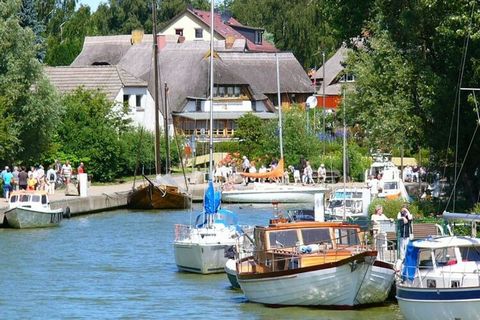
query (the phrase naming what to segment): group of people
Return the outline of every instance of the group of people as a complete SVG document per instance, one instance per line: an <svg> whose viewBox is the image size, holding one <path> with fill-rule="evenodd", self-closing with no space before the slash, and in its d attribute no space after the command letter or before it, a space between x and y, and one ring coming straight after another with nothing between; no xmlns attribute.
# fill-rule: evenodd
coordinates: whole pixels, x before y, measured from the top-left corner
<svg viewBox="0 0 480 320"><path fill-rule="evenodd" d="M11 192L19 190L44 190L49 194L54 194L58 175L63 176L65 185L70 184L73 171L72 166L68 160L62 165L60 161L56 160L54 164L48 166L47 170L41 165L35 166L31 166L29 170L24 166L13 166L13 169L6 165L0 173L0 177L3 188L3 197L8 200ZM82 161L77 169L77 173L85 173L85 168Z"/></svg>
<svg viewBox="0 0 480 320"><path fill-rule="evenodd" d="M399 242L397 247L399 251L401 260L405 257L406 248L409 240L413 238L413 227L412 223L413 219L413 216L408 209L408 205L404 204L401 208L397 215L398 230L399 234L398 236ZM371 217L373 237L376 246L379 252L383 252L386 247L386 237L385 232L381 228L381 221L388 221L393 222L393 219L388 218L383 212L383 208L381 205L377 205L374 212Z"/></svg>

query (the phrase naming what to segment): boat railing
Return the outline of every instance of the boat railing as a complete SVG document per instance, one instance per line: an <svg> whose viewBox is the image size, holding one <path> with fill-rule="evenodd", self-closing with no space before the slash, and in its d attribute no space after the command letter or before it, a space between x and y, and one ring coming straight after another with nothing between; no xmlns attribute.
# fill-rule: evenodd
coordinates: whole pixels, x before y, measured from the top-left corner
<svg viewBox="0 0 480 320"><path fill-rule="evenodd" d="M480 267L479 263L475 263L475 268L459 270L452 270L452 267L457 263L454 259L451 264L447 263L444 265L435 267L432 265L425 265L409 266L410 270L415 270L413 281L403 281L402 278L400 282L408 286L417 286L421 288L444 288L467 287L471 287L480 286ZM472 283L468 284L464 283L468 280L473 280L476 279L476 284ZM401 278L404 266L400 271L399 277Z"/></svg>
<svg viewBox="0 0 480 320"><path fill-rule="evenodd" d="M333 262L353 256L369 250L370 248L364 244L346 245L340 245L338 244L334 247L332 243L312 243L307 245L299 245L287 247L271 249L266 252L265 259L265 265L273 271L290 270L308 266L309 262L316 265L319 264Z"/></svg>
<svg viewBox="0 0 480 320"><path fill-rule="evenodd" d="M175 241L182 241L188 238L189 238L190 234L191 226L182 224L175 224Z"/></svg>

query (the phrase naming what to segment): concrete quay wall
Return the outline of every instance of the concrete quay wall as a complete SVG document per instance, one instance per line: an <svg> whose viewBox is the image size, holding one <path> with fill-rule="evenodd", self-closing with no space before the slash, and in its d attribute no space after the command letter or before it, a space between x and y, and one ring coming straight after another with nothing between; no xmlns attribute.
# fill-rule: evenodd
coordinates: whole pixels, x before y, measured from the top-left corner
<svg viewBox="0 0 480 320"><path fill-rule="evenodd" d="M124 208L127 206L128 190L123 192L119 192L108 194L94 195L86 197L65 197L61 199L51 201L50 204L52 209L63 208L69 208L71 217L75 216L116 209Z"/></svg>

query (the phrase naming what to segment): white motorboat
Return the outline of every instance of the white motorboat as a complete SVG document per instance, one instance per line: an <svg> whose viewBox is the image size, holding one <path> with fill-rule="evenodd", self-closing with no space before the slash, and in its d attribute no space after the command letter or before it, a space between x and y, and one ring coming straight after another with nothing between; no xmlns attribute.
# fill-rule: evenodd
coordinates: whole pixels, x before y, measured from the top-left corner
<svg viewBox="0 0 480 320"><path fill-rule="evenodd" d="M175 225L175 238L174 242L175 260L178 269L182 271L205 274L225 272L224 268L228 259L224 252L236 244L236 239L241 232L240 228L237 224L237 215L230 211L218 208L220 204L220 192L214 190L213 182L209 180L209 185L205 194L204 207L204 212L198 216L195 225L191 226L187 225Z"/></svg>
<svg viewBox="0 0 480 320"><path fill-rule="evenodd" d="M222 192L222 202L231 203L271 203L275 202L280 203L314 203L315 194L328 192L327 188L321 186L297 185L290 185L278 183L253 183L248 186L235 186L235 188L225 188Z"/></svg>
<svg viewBox="0 0 480 320"><path fill-rule="evenodd" d="M237 280L247 299L254 302L270 305L291 305L337 307L341 308L380 303L386 299L394 281L394 271L391 265L376 260L377 252L365 246L359 236L360 230L358 226L339 222L291 222L280 220L270 222L268 227L255 227L255 241L256 247L252 256L237 260Z"/></svg>
<svg viewBox="0 0 480 320"><path fill-rule="evenodd" d="M325 214L328 216L342 219L346 219L352 217L368 217L368 208L371 202L371 196L369 188L340 188L333 191L329 200L328 199L328 204L325 210Z"/></svg>
<svg viewBox="0 0 480 320"><path fill-rule="evenodd" d="M367 181L369 177L379 177L379 190L378 197L389 199L402 199L405 201L411 201L402 180L400 170L395 166L391 160L391 154L383 153L385 154L373 154L374 161L370 167L365 173L365 181Z"/></svg>
<svg viewBox="0 0 480 320"><path fill-rule="evenodd" d="M398 277L396 285L396 295L401 312L408 320L421 319L480 319L480 280L479 276L480 264L480 239L469 237L446 236L435 238L428 238L424 240L411 241L408 246L402 269L402 274Z"/></svg>
<svg viewBox="0 0 480 320"><path fill-rule="evenodd" d="M9 200L9 208L5 213L6 220L8 225L14 228L20 229L27 228L36 228L58 226L63 219L64 211L63 208L51 210L47 193L44 191L16 191L11 193Z"/></svg>

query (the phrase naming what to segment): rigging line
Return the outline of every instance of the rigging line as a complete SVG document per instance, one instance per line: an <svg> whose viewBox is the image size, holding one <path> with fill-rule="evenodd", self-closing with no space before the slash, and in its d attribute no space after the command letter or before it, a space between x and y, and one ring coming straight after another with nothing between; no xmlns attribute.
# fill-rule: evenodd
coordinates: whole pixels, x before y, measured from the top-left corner
<svg viewBox="0 0 480 320"><path fill-rule="evenodd" d="M454 107L452 110L452 114L449 137L447 147L447 151L445 157L445 164L443 172L443 176L445 176L447 167L448 159L448 150L450 149L450 145L452 137L454 117L455 111L457 111L457 118L456 143L454 160L455 176L457 176L457 171L456 173L457 166L459 130L460 101L461 84L463 77L466 60L467 52L473 19L475 6L475 3L473 3L470 18L470 22L468 28L467 34L465 38L463 48L462 47L463 52L457 85L457 89L455 93ZM453 193L456 193L456 184L454 184L453 189Z"/></svg>
<svg viewBox="0 0 480 320"><path fill-rule="evenodd" d="M187 180L185 167L184 163L184 159L180 150L178 139L178 137L177 130L175 126L175 122L173 119L173 115L172 118L172 122L174 137L177 149L177 154L179 158L181 164L184 180L186 191L189 192L188 182ZM172 105L171 101L172 99L170 94L166 94L166 101L168 106Z"/></svg>
<svg viewBox="0 0 480 320"><path fill-rule="evenodd" d="M462 164L458 173L456 176L454 183L454 187L457 183L459 178L462 171L472 145L476 135L478 129L480 125L480 123L477 123L477 126L476 126L470 142L466 152L466 154L462 162ZM455 188L451 193L447 202L446 207L445 205L445 209L446 211L454 193Z"/></svg>

